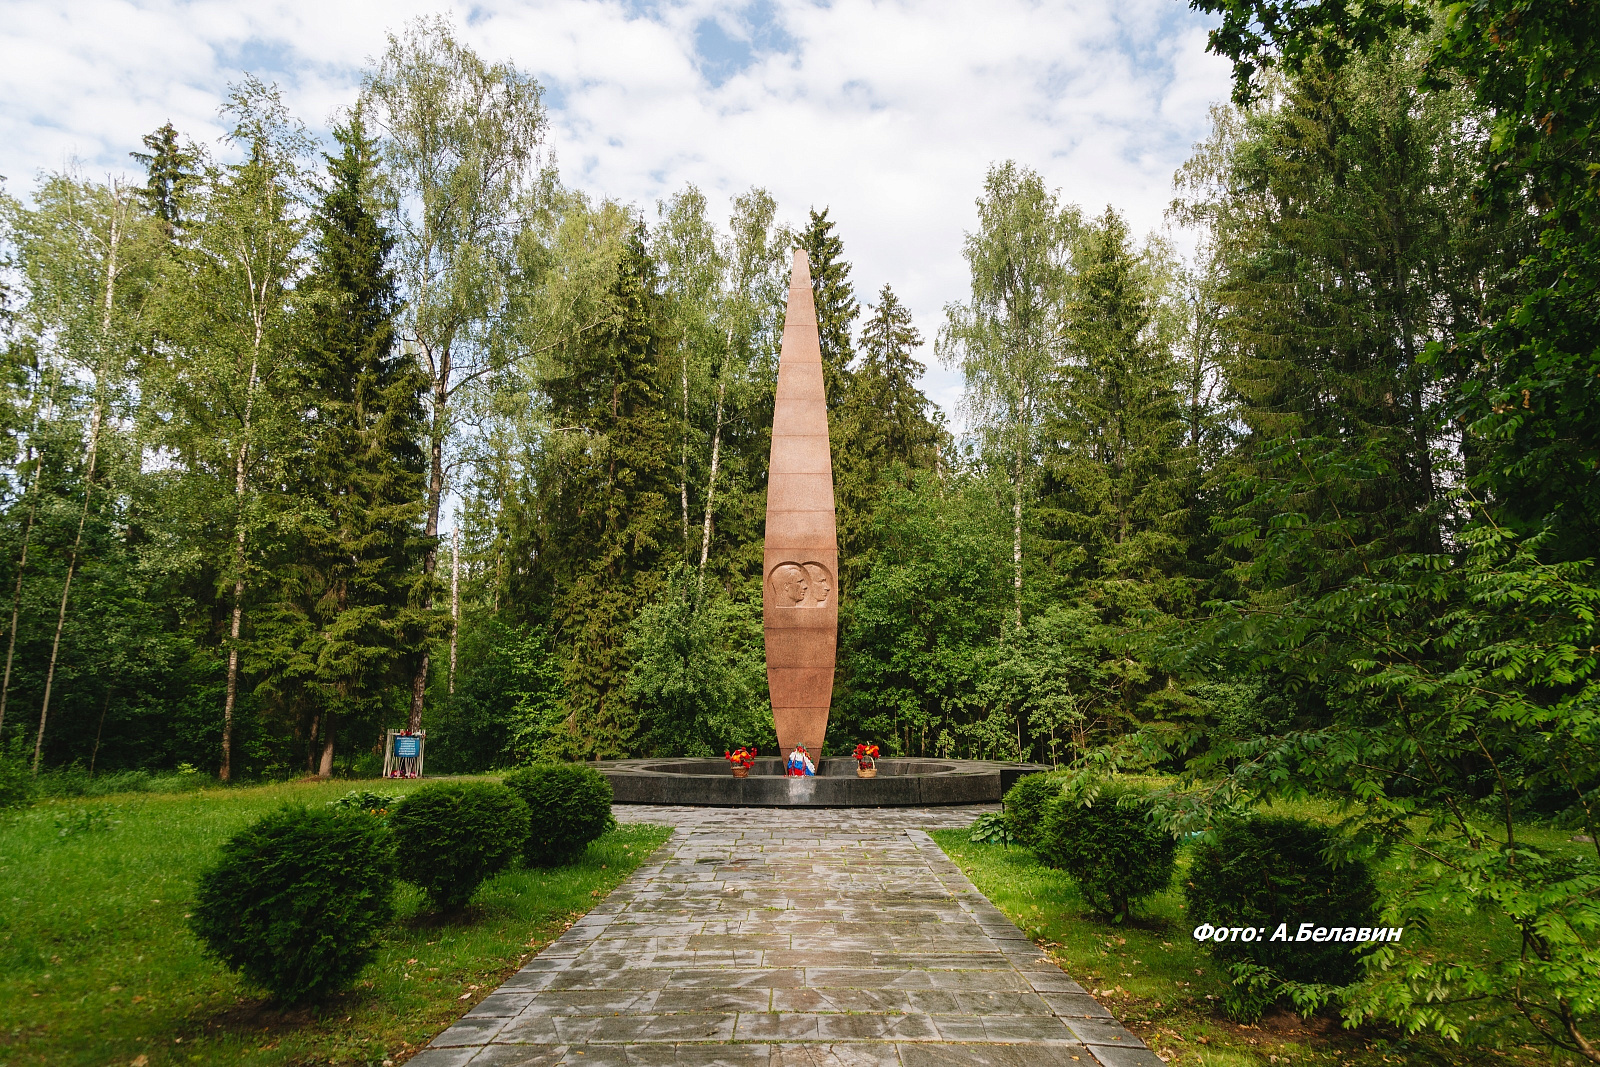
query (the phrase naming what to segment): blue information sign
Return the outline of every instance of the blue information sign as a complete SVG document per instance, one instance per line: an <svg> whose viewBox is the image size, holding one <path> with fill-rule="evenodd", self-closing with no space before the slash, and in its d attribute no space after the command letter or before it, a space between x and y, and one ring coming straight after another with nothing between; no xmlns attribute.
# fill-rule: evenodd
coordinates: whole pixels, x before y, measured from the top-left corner
<svg viewBox="0 0 1600 1067"><path fill-rule="evenodd" d="M420 755L421 739L416 736L397 736L394 740L394 755L398 758L405 759L416 758Z"/></svg>

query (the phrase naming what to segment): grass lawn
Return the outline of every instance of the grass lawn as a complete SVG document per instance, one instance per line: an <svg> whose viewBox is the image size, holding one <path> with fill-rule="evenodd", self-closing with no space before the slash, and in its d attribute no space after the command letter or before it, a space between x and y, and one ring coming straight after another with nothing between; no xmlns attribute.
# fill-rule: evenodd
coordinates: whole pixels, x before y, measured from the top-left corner
<svg viewBox="0 0 1600 1067"><path fill-rule="evenodd" d="M178 794L138 793L46 802L0 819L0 1067L108 1065L378 1065L402 1059L445 1027L612 889L671 833L666 827L624 826L605 837L572 866L546 871L512 870L484 885L465 916L446 921L427 911L420 893L403 883L397 895L398 916L357 987L314 1010L281 1011L201 952L185 923L198 873L213 862L220 842L264 813L286 802L320 805L357 786L404 793L416 784L347 781L204 790Z"/></svg>
<svg viewBox="0 0 1600 1067"><path fill-rule="evenodd" d="M1349 1032L1333 1014L1302 1020L1291 1013L1269 1012L1257 1026L1236 1026L1220 1010L1226 974L1192 938L1181 890L1191 850L1180 850L1173 888L1143 903L1134 922L1118 925L1092 918L1072 882L1061 872L1043 866L1028 849L970 842L968 830L941 830L931 835L983 893L1119 1018L1171 1063L1226 1067L1263 1067L1336 1063L1354 1067L1393 1065L1576 1065L1576 1056L1527 1047L1496 1050L1458 1045L1429 1037L1408 1038L1392 1028L1368 1027ZM1487 929L1464 920L1457 924L1441 923L1425 941L1412 941L1412 951L1460 959L1464 953L1488 954ZM1567 834L1526 828L1522 832L1529 842L1549 847L1565 844ZM1284 813L1315 815L1297 805Z"/></svg>

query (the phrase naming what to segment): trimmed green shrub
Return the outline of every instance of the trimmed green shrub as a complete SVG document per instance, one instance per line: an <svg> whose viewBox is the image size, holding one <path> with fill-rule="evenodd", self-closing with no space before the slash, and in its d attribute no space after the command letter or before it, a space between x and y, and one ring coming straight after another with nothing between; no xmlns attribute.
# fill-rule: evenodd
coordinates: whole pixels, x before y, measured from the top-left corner
<svg viewBox="0 0 1600 1067"><path fill-rule="evenodd" d="M1351 862L1335 865L1325 858L1336 839L1332 829L1314 822L1279 816L1259 816L1219 825L1212 839L1196 846L1186 889L1189 922L1195 925L1266 928L1267 933L1250 942L1211 943L1211 954L1224 964L1245 961L1269 968L1280 978L1293 982L1346 985L1359 975L1358 944L1270 941L1279 923L1287 923L1291 939L1301 923L1345 928L1377 925L1380 899L1374 878L1365 863Z"/></svg>
<svg viewBox="0 0 1600 1067"><path fill-rule="evenodd" d="M395 866L392 839L378 819L299 807L287 807L267 815L223 844L217 864L200 876L189 925L211 956L278 999L291 1004L317 999L347 986L373 957L381 929L392 919Z"/></svg>
<svg viewBox="0 0 1600 1067"><path fill-rule="evenodd" d="M1058 774L1037 773L1022 776L1003 797L1005 825L1013 840L1029 848L1037 848L1047 807L1061 798L1064 778Z"/></svg>
<svg viewBox="0 0 1600 1067"><path fill-rule="evenodd" d="M1035 849L1046 863L1064 870L1077 885L1086 903L1096 912L1121 922L1137 901L1169 886L1176 861L1176 840L1153 821L1145 791L1119 782L1103 783L1091 804L1071 796L1047 807Z"/></svg>
<svg viewBox="0 0 1600 1067"><path fill-rule="evenodd" d="M529 819L527 804L503 785L490 782L441 782L425 786L402 799L388 819L396 839L400 876L423 890L435 907L450 911L463 907L484 881L506 868L521 850L528 833Z"/></svg>
<svg viewBox="0 0 1600 1067"><path fill-rule="evenodd" d="M530 828L524 848L525 861L532 866L552 866L567 862L616 825L611 810L613 791L609 781L593 767L566 763L534 765L514 771L504 779L505 785L523 799L530 811Z"/></svg>

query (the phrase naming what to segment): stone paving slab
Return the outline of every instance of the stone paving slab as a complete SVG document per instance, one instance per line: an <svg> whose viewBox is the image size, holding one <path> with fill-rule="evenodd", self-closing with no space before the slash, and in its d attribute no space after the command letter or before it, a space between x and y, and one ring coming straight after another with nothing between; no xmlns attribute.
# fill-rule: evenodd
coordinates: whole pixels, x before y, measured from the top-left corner
<svg viewBox="0 0 1600 1067"><path fill-rule="evenodd" d="M979 893L925 832L927 827L964 826L989 805L956 809L644 809L618 809L626 820L677 825L670 841L600 904L409 1062L414 1067L1031 1067L1156 1067L1163 1062L1047 957Z"/></svg>

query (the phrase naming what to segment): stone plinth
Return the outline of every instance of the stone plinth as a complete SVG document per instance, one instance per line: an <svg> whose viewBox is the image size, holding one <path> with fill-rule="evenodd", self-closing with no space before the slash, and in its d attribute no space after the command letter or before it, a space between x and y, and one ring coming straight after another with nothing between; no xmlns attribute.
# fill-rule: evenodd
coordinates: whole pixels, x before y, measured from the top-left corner
<svg viewBox="0 0 1600 1067"><path fill-rule="evenodd" d="M785 778L782 759L757 758L748 778L733 778L724 760L717 758L605 760L593 764L612 784L615 803L751 808L914 807L998 802L1022 775L1049 771L1047 766L979 761L902 758L878 760L878 776L868 779L858 778L854 759L819 760L816 777Z"/></svg>
<svg viewBox="0 0 1600 1067"><path fill-rule="evenodd" d="M770 694L779 745L784 752L802 744L815 756L821 755L830 706L836 656L838 552L825 391L816 316L806 253L798 249L794 254L776 389L768 488L764 559L764 631Z"/></svg>

